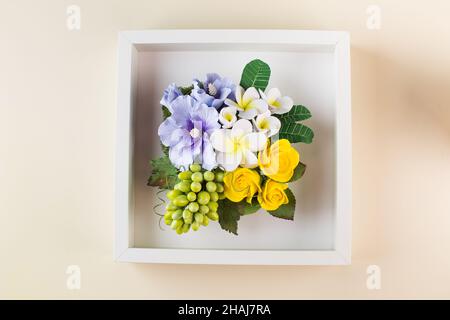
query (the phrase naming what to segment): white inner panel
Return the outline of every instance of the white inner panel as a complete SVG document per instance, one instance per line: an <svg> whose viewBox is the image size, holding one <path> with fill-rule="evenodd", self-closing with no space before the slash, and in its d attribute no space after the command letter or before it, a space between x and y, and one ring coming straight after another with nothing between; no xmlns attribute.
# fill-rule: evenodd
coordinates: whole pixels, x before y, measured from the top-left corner
<svg viewBox="0 0 450 320"><path fill-rule="evenodd" d="M335 90L334 53L327 50L278 51L274 50L243 51L217 50L153 50L149 47L138 53L137 103L134 112L134 199L135 203L134 236L134 247L163 248L234 249L299 250L325 250L334 248L335 170ZM303 104L311 110L313 117L305 122L315 133L314 143L310 145L298 144L301 159L307 166L306 174L300 181L290 185L297 199L295 222L281 220L262 212L243 217L239 222L239 237L221 230L218 223L212 222L205 228L179 236L162 223L163 231L159 226L159 217L154 214L153 208L159 201L156 196L157 189L146 186L147 179L150 173L149 160L161 154L157 129L162 119L159 101L165 87L172 82L182 85L189 85L193 78L203 79L208 72L216 72L223 76L231 77L238 84L244 64L256 58L262 59L270 65L272 72L269 87L275 86L280 88L281 92L292 97L296 104Z"/></svg>

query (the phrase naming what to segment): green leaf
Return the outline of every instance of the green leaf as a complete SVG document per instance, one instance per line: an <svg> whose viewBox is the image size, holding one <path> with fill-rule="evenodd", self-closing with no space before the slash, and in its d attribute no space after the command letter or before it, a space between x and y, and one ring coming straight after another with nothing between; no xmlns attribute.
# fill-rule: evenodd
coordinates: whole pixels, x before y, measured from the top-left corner
<svg viewBox="0 0 450 320"><path fill-rule="evenodd" d="M279 132L279 139L286 139L293 143L302 142L308 144L312 142L314 135L313 131L308 127L304 125L296 123L286 123L282 125L282 126Z"/></svg>
<svg viewBox="0 0 450 320"><path fill-rule="evenodd" d="M223 229L238 236L237 230L238 228L238 222L240 218L240 214L236 207L237 203L232 202L227 199L219 201L218 213L219 215L219 223L222 228Z"/></svg>
<svg viewBox="0 0 450 320"><path fill-rule="evenodd" d="M287 113L286 113L279 115L274 115L283 123L289 123L293 122L302 121L310 118L311 114L309 110L304 106L300 105L294 105L291 110Z"/></svg>
<svg viewBox="0 0 450 320"><path fill-rule="evenodd" d="M290 202L286 204L279 207L277 210L273 211L268 211L268 213L275 217L288 220L292 220L294 219L295 209L296 202L295 197L290 189L286 189L285 192Z"/></svg>
<svg viewBox="0 0 450 320"><path fill-rule="evenodd" d="M241 216L252 214L256 212L261 208L258 202L250 204L245 201L237 202L239 203L233 202L227 199L219 201L218 213L219 215L219 223L223 229L236 235L237 236L238 222Z"/></svg>
<svg viewBox="0 0 450 320"><path fill-rule="evenodd" d="M185 95L190 95L194 87L192 84L191 86L187 87L181 87L179 88L182 94Z"/></svg>
<svg viewBox="0 0 450 320"><path fill-rule="evenodd" d="M162 109L163 120L165 120L169 117L171 116L171 112L169 110L166 106L162 106L161 105Z"/></svg>
<svg viewBox="0 0 450 320"><path fill-rule="evenodd" d="M263 91L265 90L268 84L271 72L269 65L262 61L257 59L248 63L244 68L241 79L240 84L245 90L250 87L254 87Z"/></svg>
<svg viewBox="0 0 450 320"><path fill-rule="evenodd" d="M241 216L246 215L252 214L258 211L261 207L259 203L257 202L250 204L245 201L240 201L242 202L236 203L237 210L240 214Z"/></svg>
<svg viewBox="0 0 450 320"><path fill-rule="evenodd" d="M306 165L300 162L299 163L295 169L292 177L289 182L293 182L300 179L304 174L306 169Z"/></svg>
<svg viewBox="0 0 450 320"><path fill-rule="evenodd" d="M176 168L172 164L167 156L163 156L156 159L151 160L152 172L148 180L148 186L156 186L162 189L173 189L174 185L178 182L178 172Z"/></svg>
<svg viewBox="0 0 450 320"><path fill-rule="evenodd" d="M162 153L163 151L164 156L167 156L168 158L169 154L169 147L166 146L161 143L160 142Z"/></svg>

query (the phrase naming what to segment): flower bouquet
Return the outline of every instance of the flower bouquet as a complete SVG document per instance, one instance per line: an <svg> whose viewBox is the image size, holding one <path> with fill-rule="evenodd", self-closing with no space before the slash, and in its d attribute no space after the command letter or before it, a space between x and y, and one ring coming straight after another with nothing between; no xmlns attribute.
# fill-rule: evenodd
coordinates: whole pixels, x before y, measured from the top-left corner
<svg viewBox="0 0 450 320"><path fill-rule="evenodd" d="M312 129L298 122L312 117L310 111L302 105L295 105L290 97L282 95L277 87L266 91L271 71L266 63L257 59L245 65L239 85L214 73L207 74L205 81L194 79L191 86L183 87L172 84L165 90L161 100L163 119L158 131L164 156L151 161L152 172L147 184L168 191L165 212L160 215L164 222L179 234L187 233L191 229L195 231L213 221L218 221L222 229L237 235L238 221L241 216L255 213L261 208L274 217L293 220L295 209L295 197L287 185L303 177L306 166L300 160L300 155L291 145L298 142L311 143L314 135Z"/></svg>

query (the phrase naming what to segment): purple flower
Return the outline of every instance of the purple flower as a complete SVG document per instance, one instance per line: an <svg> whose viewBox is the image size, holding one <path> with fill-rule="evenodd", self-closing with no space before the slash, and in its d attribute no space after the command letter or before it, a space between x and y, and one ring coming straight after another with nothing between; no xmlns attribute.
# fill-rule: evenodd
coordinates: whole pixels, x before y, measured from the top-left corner
<svg viewBox="0 0 450 320"><path fill-rule="evenodd" d="M209 107L213 107L217 109L221 108L226 98L234 99L234 94L236 86L232 81L226 78L221 78L218 74L214 73L208 73L205 81L201 87L199 80L194 80L194 87L191 94L197 101L207 104Z"/></svg>
<svg viewBox="0 0 450 320"><path fill-rule="evenodd" d="M169 157L173 165L179 169L186 170L193 162L201 163L203 168L207 170L213 169L216 165L216 156L209 138L214 130L220 128L218 121L218 114L217 110L197 101L192 96L180 96L171 102L172 114L159 126L158 133L163 144L169 147Z"/></svg>
<svg viewBox="0 0 450 320"><path fill-rule="evenodd" d="M160 102L160 104L166 106L172 114L171 104L176 98L182 95L181 91L179 89L176 85L175 83L171 83L164 91L163 96Z"/></svg>

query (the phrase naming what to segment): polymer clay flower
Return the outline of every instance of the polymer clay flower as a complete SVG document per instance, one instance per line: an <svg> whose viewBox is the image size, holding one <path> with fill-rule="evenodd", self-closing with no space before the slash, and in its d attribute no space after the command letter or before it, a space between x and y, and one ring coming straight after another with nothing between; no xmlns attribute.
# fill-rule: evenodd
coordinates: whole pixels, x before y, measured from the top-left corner
<svg viewBox="0 0 450 320"><path fill-rule="evenodd" d="M202 84L199 80L194 80L194 87L191 94L198 102L204 103L211 107L218 109L222 107L224 102L226 98L234 99L235 84L231 80L227 78L221 78L218 74L214 73L210 73L206 75L206 79Z"/></svg>
<svg viewBox="0 0 450 320"><path fill-rule="evenodd" d="M261 192L259 192L257 198L262 208L269 211L273 211L278 209L281 205L289 203L289 200L285 192L289 185L282 183L280 183L270 179L268 179L265 183L263 187Z"/></svg>
<svg viewBox="0 0 450 320"><path fill-rule="evenodd" d="M259 91L261 95L262 99L264 99L267 103L271 112L277 114L281 114L289 112L293 106L293 101L290 97L286 96L282 96L280 90L277 88L273 88L269 90L267 94L260 90Z"/></svg>
<svg viewBox="0 0 450 320"><path fill-rule="evenodd" d="M168 108L170 112L172 112L171 103L178 97L182 95L181 91L180 90L176 85L175 83L171 83L164 91L163 96L161 99L160 104L163 105Z"/></svg>
<svg viewBox="0 0 450 320"><path fill-rule="evenodd" d="M253 197L255 193L261 191L260 184L261 179L259 174L255 171L247 168L239 168L231 172L227 172L224 177L224 191L225 197L234 202L239 202L246 198L247 203L251 203Z"/></svg>
<svg viewBox="0 0 450 320"><path fill-rule="evenodd" d="M219 114L219 120L222 125L222 129L223 128L227 129L232 127L233 125L237 120L236 114L238 110L234 107L225 107L223 108L222 108Z"/></svg>
<svg viewBox="0 0 450 320"><path fill-rule="evenodd" d="M245 93L243 88L239 86L236 87L235 97L236 101L230 99L226 99L225 102L226 105L236 107L239 112L239 117L245 119L252 119L259 114L265 113L268 109L267 103L263 100L260 97L257 90L253 87L248 88Z"/></svg>
<svg viewBox="0 0 450 320"><path fill-rule="evenodd" d="M281 123L279 119L271 115L270 111L266 111L268 112L261 114L256 117L255 124L257 130L267 135L267 137L270 137L277 134L279 131L281 127Z"/></svg>
<svg viewBox="0 0 450 320"><path fill-rule="evenodd" d="M169 147L169 158L173 165L179 169L186 170L193 162L201 163L203 168L210 170L216 166L216 156L210 141L210 136L214 130L220 128L218 121L218 113L216 109L207 107L209 106L199 103L190 96L180 96L171 102L172 115L165 120L159 127L158 131L162 144Z"/></svg>
<svg viewBox="0 0 450 320"><path fill-rule="evenodd" d="M234 124L232 129L219 129L214 131L211 135L210 139L213 147L217 152L217 163L227 171L233 171L240 165L243 167L252 168L258 166L258 161L255 153L265 148L267 142L267 138L265 134L260 132L253 132L253 128L251 122L244 119L240 119Z"/></svg>
<svg viewBox="0 0 450 320"><path fill-rule="evenodd" d="M299 163L300 159L299 153L293 148L287 139L281 139L269 146L263 151L259 153L258 158L259 166L263 174L276 181L281 182L287 182L291 179L295 169Z"/></svg>

